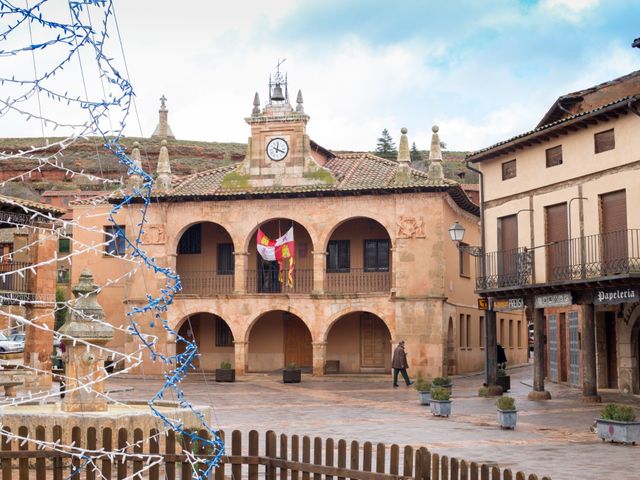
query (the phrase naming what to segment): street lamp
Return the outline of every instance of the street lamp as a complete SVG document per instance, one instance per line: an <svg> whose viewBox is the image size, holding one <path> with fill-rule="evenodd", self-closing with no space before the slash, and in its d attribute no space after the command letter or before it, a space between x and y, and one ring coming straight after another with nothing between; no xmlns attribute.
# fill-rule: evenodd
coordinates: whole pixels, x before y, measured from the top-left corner
<svg viewBox="0 0 640 480"><path fill-rule="evenodd" d="M456 221L451 227L449 231L451 238L454 242L460 242L463 240L465 232L465 228Z"/></svg>
<svg viewBox="0 0 640 480"><path fill-rule="evenodd" d="M475 257L482 257L484 252L483 247L465 245L461 243L464 237L465 232L465 228L460 224L456 221L449 229L449 233L452 241L456 242L457 249L461 251L469 254ZM482 258L482 264L484 261ZM484 274L484 268L483 270L483 276Z"/></svg>

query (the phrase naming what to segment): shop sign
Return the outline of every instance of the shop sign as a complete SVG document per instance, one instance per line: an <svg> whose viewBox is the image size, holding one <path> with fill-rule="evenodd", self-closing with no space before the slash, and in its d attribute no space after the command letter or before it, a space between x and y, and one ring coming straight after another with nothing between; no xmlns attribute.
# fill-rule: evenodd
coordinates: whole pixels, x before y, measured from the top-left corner
<svg viewBox="0 0 640 480"><path fill-rule="evenodd" d="M636 302L640 301L640 290L636 287L629 288L614 288L598 289L594 290L593 301L594 304L617 304L629 302Z"/></svg>
<svg viewBox="0 0 640 480"><path fill-rule="evenodd" d="M524 298L510 298L506 299L493 299L493 311L503 311L522 310L524 307Z"/></svg>
<svg viewBox="0 0 640 480"><path fill-rule="evenodd" d="M561 293L540 295L535 295L535 308L563 307L572 305L572 296L570 292L565 292Z"/></svg>
<svg viewBox="0 0 640 480"><path fill-rule="evenodd" d="M487 298L479 298L477 299L478 305L478 309L481 310L488 310L489 308L489 303Z"/></svg>

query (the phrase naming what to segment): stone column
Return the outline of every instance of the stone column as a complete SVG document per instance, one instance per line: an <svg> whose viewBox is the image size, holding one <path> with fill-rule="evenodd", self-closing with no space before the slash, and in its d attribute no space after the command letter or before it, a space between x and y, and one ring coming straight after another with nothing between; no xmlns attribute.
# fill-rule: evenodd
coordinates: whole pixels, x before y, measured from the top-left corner
<svg viewBox="0 0 640 480"><path fill-rule="evenodd" d="M595 331L595 312L593 304L582 304L582 316L583 320L582 327L582 353L583 375L583 395L582 402L595 403L602 401L597 391L596 364Z"/></svg>
<svg viewBox="0 0 640 480"><path fill-rule="evenodd" d="M325 289L325 285L326 259L327 253L322 251L312 251L313 259L313 294L323 294Z"/></svg>
<svg viewBox="0 0 640 480"><path fill-rule="evenodd" d="M323 376L325 373L326 353L327 347L327 342L312 342L313 354L313 376Z"/></svg>
<svg viewBox="0 0 640 480"><path fill-rule="evenodd" d="M248 252L234 252L235 261L234 266L234 293L239 294L243 294L247 293L247 278Z"/></svg>
<svg viewBox="0 0 640 480"><path fill-rule="evenodd" d="M490 395L501 394L502 392L499 386L500 391L496 391L497 369L497 343L496 320L496 312L491 309L486 311L484 325L485 345L485 349L484 353L485 357L485 382Z"/></svg>
<svg viewBox="0 0 640 480"><path fill-rule="evenodd" d="M234 341L234 368L237 376L245 375L246 371L248 358L248 342L238 341Z"/></svg>
<svg viewBox="0 0 640 480"><path fill-rule="evenodd" d="M534 311L534 369L533 390L528 395L529 400L545 400L551 398L550 392L545 391L545 379L544 375L546 358L544 341L546 326L545 327L544 309L536 308Z"/></svg>

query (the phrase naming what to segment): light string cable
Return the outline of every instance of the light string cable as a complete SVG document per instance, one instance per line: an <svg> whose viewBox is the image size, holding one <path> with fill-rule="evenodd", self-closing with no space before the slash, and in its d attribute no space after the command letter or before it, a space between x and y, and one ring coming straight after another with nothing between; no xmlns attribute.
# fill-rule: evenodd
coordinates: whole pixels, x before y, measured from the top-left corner
<svg viewBox="0 0 640 480"><path fill-rule="evenodd" d="M0 58L41 51L62 45L69 49L63 59L35 79L0 78L0 85L7 83L19 87L25 87L25 91L0 103L0 118L11 113L30 118L39 118L47 126L52 125L54 130L60 126L76 128L73 134L60 141L58 153L78 139L97 134L102 137L105 149L117 157L128 173L140 176L143 180L142 186L133 188L131 192L123 192L121 200L111 209L109 220L115 227L116 235L123 240L132 253L131 257L139 259L148 269L168 279L157 297L147 293L147 305L133 308L127 315L130 323L128 330L148 349L153 360L162 360L167 366L164 384L148 403L152 411L166 425L211 455L204 460L188 454L188 461L199 478L206 478L219 462L225 448L217 432L209 427L203 414L188 402L180 388L180 384L198 354L196 345L176 333L168 323L165 314L175 294L182 288L177 274L168 268L162 267L140 247L153 187L153 179L148 173L136 166L126 154L120 141L134 94L129 81L122 77L104 50L109 37L110 19L115 18L112 0L68 1L72 23L47 19L42 12L49 0L42 0L26 8L20 8L5 0L0 0L0 18L10 20L5 26L0 25L0 43L5 41L26 22L47 32L47 38L24 46L0 50ZM54 87L47 86L47 82L58 76L76 55L80 58L80 51L85 47L92 50L98 65L100 77L109 85L109 97L96 101L60 92ZM49 99L82 109L89 114L90 119L87 123L60 122L45 118L39 111L35 115L23 106L35 94L43 94ZM149 313L156 319L148 323L152 329L157 320L179 342L185 344L184 352L174 355L166 355L156 350L157 339L143 334L137 319ZM169 391L175 392L181 407L191 411L201 424L206 433L186 429L181 421L169 418L154 404ZM130 238L118 223L117 217L120 210L133 208L133 202L142 204L137 232ZM97 31L83 22L81 15L85 10L94 7L102 9L101 30ZM93 176L64 167L55 154L44 158L37 158L41 165L45 163L73 175L79 173L94 181ZM120 109L121 119L116 129L101 127L103 120L110 120L110 109ZM18 155L24 157L46 149L33 147L25 152L20 150ZM14 154L0 156L0 158L16 158Z"/></svg>

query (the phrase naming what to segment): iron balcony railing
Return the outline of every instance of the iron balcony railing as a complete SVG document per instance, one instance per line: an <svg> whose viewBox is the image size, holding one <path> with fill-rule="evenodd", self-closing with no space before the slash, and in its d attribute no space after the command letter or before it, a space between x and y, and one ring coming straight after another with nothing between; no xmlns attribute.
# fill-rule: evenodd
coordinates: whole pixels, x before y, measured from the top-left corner
<svg viewBox="0 0 640 480"><path fill-rule="evenodd" d="M280 282L278 269L247 270L246 285L248 293L271 293L275 294L284 293L310 293L313 289L313 269L301 269L295 268L293 271L293 283L290 287L288 283L289 270L285 269L282 273L284 282Z"/></svg>
<svg viewBox="0 0 640 480"><path fill-rule="evenodd" d="M536 250L521 248L510 250L486 253L483 257L477 257L476 270L478 274L476 281L476 289L480 291L500 288L533 285L533 275L534 255L544 255L544 263L546 274L536 273L536 284L586 280L604 279L612 276L634 274L640 274L640 229L629 229L619 231L585 236L551 243ZM484 258L485 264L484 276L482 274L482 262Z"/></svg>
<svg viewBox="0 0 640 480"><path fill-rule="evenodd" d="M180 277L182 285L182 289L181 294L190 295L207 296L212 295L232 293L234 290L234 271L185 271L179 270L178 273Z"/></svg>
<svg viewBox="0 0 640 480"><path fill-rule="evenodd" d="M391 273L388 271L370 271L363 269L354 269L352 268L347 271L341 272L335 272L327 271L325 274L325 291L328 293L359 293L382 292L388 292L391 287Z"/></svg>
<svg viewBox="0 0 640 480"><path fill-rule="evenodd" d="M31 266L33 264L25 262L6 261L4 262L0 262L0 291L15 292L29 292L29 288L30 270L21 270Z"/></svg>

